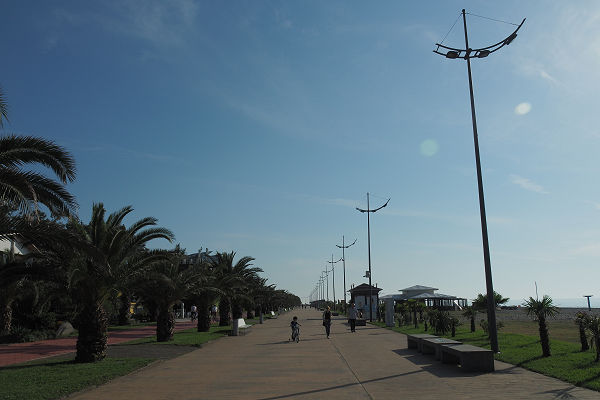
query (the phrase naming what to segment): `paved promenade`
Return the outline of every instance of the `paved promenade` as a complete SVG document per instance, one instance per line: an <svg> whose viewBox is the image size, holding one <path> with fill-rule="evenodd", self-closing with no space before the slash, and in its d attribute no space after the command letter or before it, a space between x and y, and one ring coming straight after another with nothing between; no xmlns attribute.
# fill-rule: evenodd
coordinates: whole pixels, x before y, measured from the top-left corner
<svg viewBox="0 0 600 400"><path fill-rule="evenodd" d="M68 337L56 339L6 345L0 345L0 367L47 357L75 352L76 348L77 337ZM127 330L113 331L109 332L108 343L110 345L121 343L144 337L152 336L156 334L156 325L138 327ZM197 325L187 320L179 320L176 324L176 331L191 328Z"/></svg>
<svg viewBox="0 0 600 400"><path fill-rule="evenodd" d="M600 399L600 393L580 388L500 362L496 362L496 372L481 374L461 372L460 367L442 364L413 350L408 350L405 335L372 326L357 327L357 333L352 334L341 318L333 321L331 339L326 339L319 312L312 310L296 310L254 327L248 335L240 337L226 337L207 344L202 348L174 359L159 362L127 376L119 378L105 385L71 396L69 400L100 399L178 399L398 399ZM288 342L291 315L297 315L302 326L300 343Z"/></svg>

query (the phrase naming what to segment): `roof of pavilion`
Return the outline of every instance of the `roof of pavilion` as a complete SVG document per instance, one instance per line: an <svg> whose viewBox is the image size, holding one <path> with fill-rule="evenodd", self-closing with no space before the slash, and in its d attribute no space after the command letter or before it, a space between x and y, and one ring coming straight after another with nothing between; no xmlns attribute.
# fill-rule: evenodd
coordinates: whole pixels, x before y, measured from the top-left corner
<svg viewBox="0 0 600 400"><path fill-rule="evenodd" d="M405 294L392 294L381 296L379 300L384 300L390 298L396 301L415 300L439 299L446 300L453 300L462 299L462 298L450 295L443 294L439 293L424 293L412 296Z"/></svg>
<svg viewBox="0 0 600 400"><path fill-rule="evenodd" d="M403 289L398 290L401 291L408 291L427 290L427 291L440 290L437 288L429 287L420 285L416 285Z"/></svg>

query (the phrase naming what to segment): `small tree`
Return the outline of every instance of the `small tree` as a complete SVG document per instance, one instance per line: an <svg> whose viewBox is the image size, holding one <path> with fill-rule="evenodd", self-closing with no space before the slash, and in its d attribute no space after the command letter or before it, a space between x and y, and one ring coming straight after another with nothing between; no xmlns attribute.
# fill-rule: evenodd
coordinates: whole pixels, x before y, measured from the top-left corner
<svg viewBox="0 0 600 400"><path fill-rule="evenodd" d="M451 335L453 337L455 337L456 331L456 327L461 324L460 323L459 319L455 317L451 317L450 319Z"/></svg>
<svg viewBox="0 0 600 400"><path fill-rule="evenodd" d="M574 321L577 326L578 324L581 347L581 352L589 350L589 345L587 340L586 329L587 324L589 319L589 315L584 312L578 312Z"/></svg>
<svg viewBox="0 0 600 400"><path fill-rule="evenodd" d="M472 305L477 311L487 312L488 302L487 295L478 294L476 299L473 300ZM511 299L502 297L500 294L494 291L494 299L495 307L506 303Z"/></svg>
<svg viewBox="0 0 600 400"><path fill-rule="evenodd" d="M592 337L590 340L590 344L594 347L596 352L595 362L598 362L600 359L600 316L588 316L586 323L586 328L589 330Z"/></svg>
<svg viewBox="0 0 600 400"><path fill-rule="evenodd" d="M477 313L477 309L473 306L468 306L464 308L463 312L463 316L470 319L470 329L471 333L476 331L475 320Z"/></svg>
<svg viewBox="0 0 600 400"><path fill-rule="evenodd" d="M543 357L547 357L551 355L548 331L548 328L546 322L547 317L553 317L559 312L558 308L554 305L551 296L544 295L542 300L534 299L531 297L522 304L527 309L527 314L534 317L534 320L538 320L540 340L542 348Z"/></svg>

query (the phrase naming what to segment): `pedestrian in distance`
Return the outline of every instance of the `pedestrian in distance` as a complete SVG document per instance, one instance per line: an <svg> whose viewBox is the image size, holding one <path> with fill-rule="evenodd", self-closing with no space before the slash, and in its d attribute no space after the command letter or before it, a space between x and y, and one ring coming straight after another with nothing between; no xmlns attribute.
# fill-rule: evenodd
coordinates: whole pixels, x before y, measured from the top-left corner
<svg viewBox="0 0 600 400"><path fill-rule="evenodd" d="M354 303L353 302L348 310L348 319L351 330L351 332L355 332L356 322L358 312Z"/></svg>
<svg viewBox="0 0 600 400"><path fill-rule="evenodd" d="M196 305L192 305L190 314L191 320L191 322L194 322L196 320L198 316L197 309Z"/></svg>
<svg viewBox="0 0 600 400"><path fill-rule="evenodd" d="M331 311L329 306L327 306L327 307L323 314L323 325L325 328L327 337L328 339L330 335L331 319Z"/></svg>

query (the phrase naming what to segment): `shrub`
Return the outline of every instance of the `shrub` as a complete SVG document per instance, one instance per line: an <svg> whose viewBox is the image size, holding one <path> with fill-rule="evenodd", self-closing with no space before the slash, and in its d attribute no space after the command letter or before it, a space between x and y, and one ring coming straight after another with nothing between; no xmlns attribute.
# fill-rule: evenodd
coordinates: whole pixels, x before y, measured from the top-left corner
<svg viewBox="0 0 600 400"><path fill-rule="evenodd" d="M480 325L482 329L484 332L485 333L489 335L488 322L487 320L483 319L480 320ZM504 326L503 322L501 321L496 321L496 325L497 331L503 328Z"/></svg>

